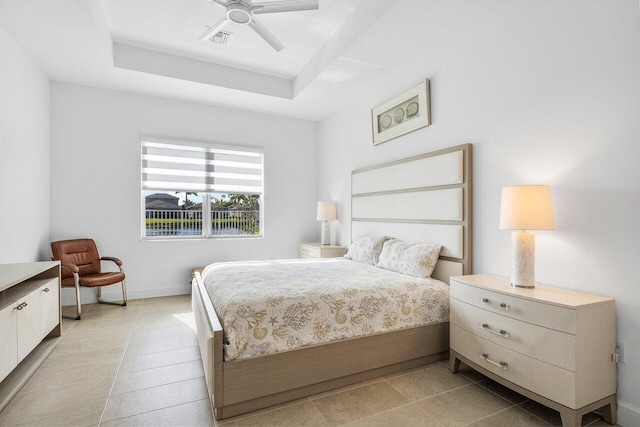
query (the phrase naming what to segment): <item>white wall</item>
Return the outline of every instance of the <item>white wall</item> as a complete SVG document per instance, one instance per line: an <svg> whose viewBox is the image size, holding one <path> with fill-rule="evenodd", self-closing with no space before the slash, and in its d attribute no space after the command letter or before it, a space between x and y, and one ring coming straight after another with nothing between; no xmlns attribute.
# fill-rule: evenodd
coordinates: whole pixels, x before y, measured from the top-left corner
<svg viewBox="0 0 640 427"><path fill-rule="evenodd" d="M51 240L91 236L96 242L102 256L117 256L124 261L129 297L136 298L190 292L189 286L191 269L217 261L297 257L299 243L316 237L319 225L315 219L317 196L317 123L272 116L54 82L51 89L51 135L52 157L51 180ZM265 199L264 238L173 241L141 241L140 135L179 139L219 142L224 144L263 147L265 159ZM83 288L83 299L92 300L95 291ZM117 297L118 287L105 288L105 294ZM65 293L64 303L72 303L72 298Z"/></svg>
<svg viewBox="0 0 640 427"><path fill-rule="evenodd" d="M506 3L437 44L429 43L429 27L414 37L425 41L425 48L409 58L379 72L370 92L320 123L320 198L336 200L341 208L335 236L342 245L350 242L350 170L467 142L474 143L474 191L473 272L509 275L510 232L498 229L500 193L502 186L535 183L551 185L556 213L557 231L537 233L537 279L544 283L615 297L617 306L618 340L626 345L626 363L620 366L620 424L640 426L640 333L640 287L636 270L638 263L640 189L640 19L637 0L540 2L525 0ZM375 147L371 145L370 108L395 95L425 76L431 79L432 125Z"/></svg>
<svg viewBox="0 0 640 427"><path fill-rule="evenodd" d="M49 217L49 80L4 30L0 28L0 263L27 262L48 259Z"/></svg>

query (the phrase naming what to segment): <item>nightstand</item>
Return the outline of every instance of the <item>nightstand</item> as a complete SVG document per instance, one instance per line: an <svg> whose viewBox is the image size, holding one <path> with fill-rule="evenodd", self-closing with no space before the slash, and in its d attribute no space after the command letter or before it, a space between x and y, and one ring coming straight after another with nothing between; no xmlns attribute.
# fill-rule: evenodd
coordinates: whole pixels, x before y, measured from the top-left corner
<svg viewBox="0 0 640 427"><path fill-rule="evenodd" d="M543 285L530 289L511 287L509 278L490 275L451 276L450 289L450 370L456 372L461 361L493 380L529 398L560 412L563 426L580 426L583 415L599 408L606 422L616 424L616 367L612 357L615 350L615 306L614 299Z"/></svg>
<svg viewBox="0 0 640 427"><path fill-rule="evenodd" d="M323 245L318 242L308 242L304 243L301 243L299 251L299 257L303 259L308 258L325 258L340 257L346 254L347 250L345 247L334 245Z"/></svg>

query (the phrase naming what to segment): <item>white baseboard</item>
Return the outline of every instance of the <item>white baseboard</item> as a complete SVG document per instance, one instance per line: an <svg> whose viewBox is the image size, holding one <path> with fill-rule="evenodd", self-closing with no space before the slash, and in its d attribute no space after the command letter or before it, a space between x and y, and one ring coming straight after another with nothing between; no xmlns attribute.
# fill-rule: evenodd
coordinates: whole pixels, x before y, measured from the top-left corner
<svg viewBox="0 0 640 427"><path fill-rule="evenodd" d="M640 426L640 407L634 405L627 402L622 401L618 400L618 424L622 426L630 427L635 426Z"/></svg>
<svg viewBox="0 0 640 427"><path fill-rule="evenodd" d="M190 285L176 287L153 289L131 290L127 290L127 295L128 299L138 299L159 297L191 294L192 289ZM91 304L97 302L97 293L95 289L81 288L81 300L83 304ZM75 290L72 288L65 288L62 292L62 306L75 305ZM108 301L118 301L122 299L122 294L118 287L118 291L108 291L103 290L103 298Z"/></svg>

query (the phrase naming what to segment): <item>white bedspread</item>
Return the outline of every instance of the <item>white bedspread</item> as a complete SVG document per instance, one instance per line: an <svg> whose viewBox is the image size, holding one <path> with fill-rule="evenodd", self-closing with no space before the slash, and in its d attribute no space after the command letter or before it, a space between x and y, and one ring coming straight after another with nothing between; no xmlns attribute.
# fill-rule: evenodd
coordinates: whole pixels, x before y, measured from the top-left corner
<svg viewBox="0 0 640 427"><path fill-rule="evenodd" d="M203 272L203 280L223 327L225 336L225 360L241 359L320 343L449 320L449 286L435 279L423 279L400 274L360 263L335 258L308 260L286 260L255 262L230 262L210 264Z"/></svg>

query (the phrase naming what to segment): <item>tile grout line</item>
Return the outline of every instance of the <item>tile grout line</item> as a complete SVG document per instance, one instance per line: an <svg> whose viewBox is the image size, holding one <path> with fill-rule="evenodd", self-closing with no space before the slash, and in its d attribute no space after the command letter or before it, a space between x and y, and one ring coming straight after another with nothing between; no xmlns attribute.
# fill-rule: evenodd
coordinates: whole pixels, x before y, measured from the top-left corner
<svg viewBox="0 0 640 427"><path fill-rule="evenodd" d="M385 375L378 378L384 379L386 380L385 376L393 375L394 376L388 378L390 379L395 378L399 378L405 376L431 369L437 368L441 367L438 365L434 365L436 366L425 366L425 367L408 372L396 375L393 374Z"/></svg>
<svg viewBox="0 0 640 427"><path fill-rule="evenodd" d="M146 352L140 353L136 353L126 358L131 358L135 357L144 356L152 354L163 353L170 351L179 350L190 347L194 347L198 345L197 336L198 335L193 334L189 335L179 336L173 337L153 337L149 339L141 340L136 339L134 340L132 336L132 345L147 348L149 343L157 342L159 338L163 338L164 342L171 341L174 343L177 342L183 342L175 348L163 349L159 350L155 349L147 350L143 350ZM189 341L194 342L189 345Z"/></svg>
<svg viewBox="0 0 640 427"><path fill-rule="evenodd" d="M588 426L594 425L595 423L601 420L600 416L599 418L597 418L585 426L585 427ZM587 415L586 413L585 415Z"/></svg>
<svg viewBox="0 0 640 427"><path fill-rule="evenodd" d="M191 378L184 379L163 383L158 385L154 385L136 389L113 393L114 392L110 392L109 396L113 395L117 395L136 392L144 390L147 390L151 388L159 387L167 385L176 384L182 382L191 381L197 379L204 378L204 374L199 376ZM183 363L180 363L172 365L167 365L172 366L178 365ZM168 366L158 367L161 368L165 368ZM172 406L176 406L181 404L171 405ZM128 372L125 374L129 374L132 372ZM194 401L186 402L184 403L189 403ZM184 363L190 363L189 361ZM140 370L135 372L141 372ZM201 400L200 398L195 400ZM146 412L152 412L153 410ZM114 383L115 386L115 380ZM117 379L117 374L116 377Z"/></svg>
<svg viewBox="0 0 640 427"><path fill-rule="evenodd" d="M466 426L468 426L479 421L483 420L498 414L508 410L516 406L517 405L513 405L508 407L491 414L488 415L473 421L469 423L463 424Z"/></svg>
<svg viewBox="0 0 640 427"><path fill-rule="evenodd" d="M184 363L188 363L196 361L202 361L199 357L198 359L187 360L183 362L176 363L172 363L168 365L164 365L153 367L149 367L132 371L128 371L123 373L131 373L142 372L147 371L153 369L165 368L172 365ZM171 350L145 354L126 358L122 359L131 359L137 357L142 357L174 351L183 350L181 349L177 349L175 350ZM184 349L189 348L197 348L198 346L194 346L184 347Z"/></svg>
<svg viewBox="0 0 640 427"><path fill-rule="evenodd" d="M205 397L207 398L203 398L190 401L173 405L168 406L161 408L151 410L138 413L131 415L126 416L117 418L112 420L104 421L107 422L112 422L129 418L135 417L146 414L176 407L189 404L200 401L201 400L210 400L209 397ZM212 417L215 423L215 419L212 414ZM101 423L102 425L102 420Z"/></svg>
<svg viewBox="0 0 640 427"><path fill-rule="evenodd" d="M378 378L373 378L369 380L365 380L366 384L357 385L358 383L353 384L344 386L337 389L329 390L323 392L317 393L313 395L307 396L310 400L318 400L327 397L347 392L354 390L384 381L383 377L376 377ZM322 394L324 395L319 397L314 398L312 397L317 395ZM340 389L345 388L344 391Z"/></svg>
<svg viewBox="0 0 640 427"><path fill-rule="evenodd" d="M500 395L482 384L491 379L487 378L479 381L475 381L469 377L468 377L463 373L459 373L464 377L469 380L473 383L481 387L485 390L495 395L508 402L511 406L488 416L475 421L473 422L479 421L488 417L499 413L511 408L516 407L524 411L529 414L538 419L547 425L552 425L545 420L520 406L530 401L532 399L527 399L519 403L515 403ZM596 419L587 425L590 425L594 423L599 420ZM445 365L442 361L443 365ZM424 399L428 399L428 397Z"/></svg>
<svg viewBox="0 0 640 427"><path fill-rule="evenodd" d="M467 387L468 387L475 384L476 383L472 382L471 383L456 387L442 392L436 393L435 394L418 399L414 400L410 400L411 404L419 401L428 399L460 389ZM411 397L407 396L401 391L396 388L390 383L389 384L388 380L383 378L383 381L387 382L392 388L398 392L404 397L408 399L411 399Z"/></svg>
<svg viewBox="0 0 640 427"><path fill-rule="evenodd" d="M65 336L75 327L78 321L74 319L66 319L70 322L74 322L72 324L67 331L63 334L61 333L60 341L62 341ZM89 312L91 308L92 308L94 304L89 304L89 306L85 309L87 310L83 310L83 313ZM69 307L67 306L61 306L60 311L61 311L61 315L62 317L63 307ZM62 318L61 323L62 321L63 323L65 318ZM61 324L61 329L62 327L62 323Z"/></svg>
<svg viewBox="0 0 640 427"><path fill-rule="evenodd" d="M540 420L547 425L551 425L551 423L549 423L542 419L542 418L522 407L523 404L529 401L530 401L530 399L517 405L516 406L520 409L524 411L534 417Z"/></svg>
<svg viewBox="0 0 640 427"><path fill-rule="evenodd" d="M299 404L305 403L304 401L293 403L289 402L285 402L265 408L256 410L248 413L241 414L225 419L219 421L215 420L215 416L212 415L215 422L217 426L223 427L228 420L232 418L236 418L236 420L234 421L246 419L264 414L269 413L276 411L280 409L296 406ZM300 399L301 400L305 400L312 401L308 396ZM318 407L314 405L317 408Z"/></svg>
<svg viewBox="0 0 640 427"><path fill-rule="evenodd" d="M356 422L366 420L364 419L382 414L414 404L415 402L411 401L407 403L402 405L387 409L383 411L372 414L369 414L361 418L356 419L349 422L343 425L347 426ZM422 409L421 407L420 410L424 413L425 413Z"/></svg>
<svg viewBox="0 0 640 427"><path fill-rule="evenodd" d="M328 426L330 426L329 420L326 418L320 409L310 397L307 397L308 401L310 401L314 408L316 409Z"/></svg>
<svg viewBox="0 0 640 427"><path fill-rule="evenodd" d="M414 402L410 397L406 395L400 390L396 388L385 378L381 377L383 381L384 382L397 392L403 397L409 400L409 402ZM393 377L396 378L398 377Z"/></svg>
<svg viewBox="0 0 640 427"><path fill-rule="evenodd" d="M485 390L501 398L511 404L515 406L519 406L531 400L527 398L522 402L518 403L512 402L508 399L500 395L487 387L481 384L487 380L484 380L481 382L474 383L476 384Z"/></svg>
<svg viewBox="0 0 640 427"><path fill-rule="evenodd" d="M475 384L480 384L478 383L483 382L490 378L486 377L483 379L477 381L472 378L471 379L471 375L468 376L461 372L460 372L455 373L461 376Z"/></svg>
<svg viewBox="0 0 640 427"><path fill-rule="evenodd" d="M134 327L129 334L129 338L127 339L127 343L123 351L122 356L119 364L106 400L103 410L98 423L98 427L102 424L104 416L110 400L112 392L118 377L119 372L125 357L126 352L130 342L133 331L139 315L141 309L144 304L144 298L137 311L136 317L133 323Z"/></svg>

